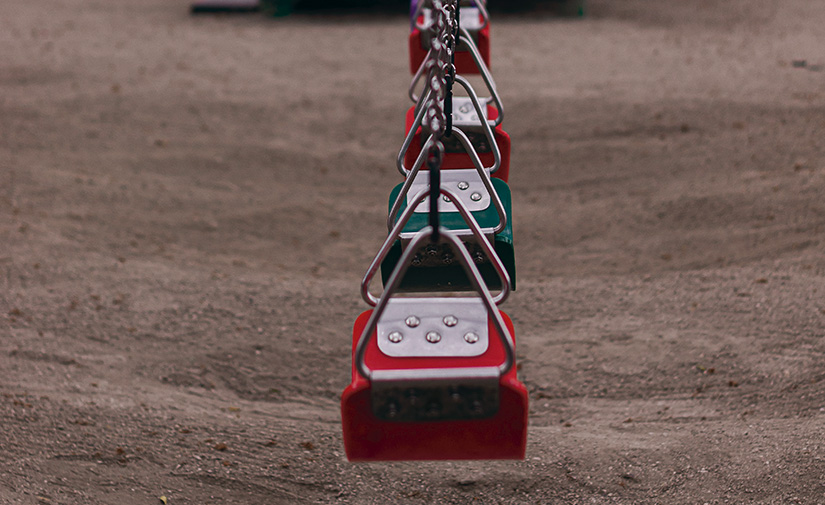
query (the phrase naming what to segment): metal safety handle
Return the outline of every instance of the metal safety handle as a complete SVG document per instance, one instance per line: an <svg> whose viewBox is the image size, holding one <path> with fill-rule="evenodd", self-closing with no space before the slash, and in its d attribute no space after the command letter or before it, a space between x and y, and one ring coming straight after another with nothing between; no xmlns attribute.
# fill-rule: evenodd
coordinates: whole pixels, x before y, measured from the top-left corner
<svg viewBox="0 0 825 505"><path fill-rule="evenodd" d="M510 277L502 261L484 234L479 225L461 200L452 192L445 188L440 188L440 195L446 196L452 200L462 217L469 226L472 233L491 262L502 283L501 290L493 299L496 304L503 303L510 294L511 284ZM370 293L369 288L374 277L396 240L418 206L431 192L429 188L424 188L413 199L414 204L408 206L390 232L367 270L361 284L361 296L369 305L374 306L379 302L379 298ZM411 245L406 247L409 251Z"/></svg>
<svg viewBox="0 0 825 505"><path fill-rule="evenodd" d="M463 42L467 47L476 66L480 71L483 81L496 105L499 113L497 118L494 121L494 125L498 126L502 123L504 115L504 109L494 81L491 72L483 60L476 45L466 29L459 27L460 36L458 44Z"/></svg>
<svg viewBox="0 0 825 505"><path fill-rule="evenodd" d="M480 103L479 97L469 82L463 76L455 75L455 82L461 85L467 92L483 127L485 135L491 147L493 154L493 164L489 167L484 167L475 148L466 136L459 136L460 141L476 167L480 167L491 174L496 172L501 167L501 153L492 128L490 122L482 119L486 117ZM396 158L396 166L401 174L409 178L412 170L405 167L404 160L418 129L421 125L426 111L426 107L420 107L417 112L413 123ZM422 146L422 149L413 167L422 165L427 146ZM431 92L427 91L424 102L429 99ZM458 129L454 126L450 132L455 133ZM432 136L427 140L428 144ZM467 139L466 144L463 139Z"/></svg>
<svg viewBox="0 0 825 505"><path fill-rule="evenodd" d="M411 81L411 83L408 89L408 95L412 101L416 104L416 112L424 101L421 100L422 96L415 94L415 89L425 72L427 66L427 62L431 61L432 53L432 48L430 48L418 68Z"/></svg>
<svg viewBox="0 0 825 505"><path fill-rule="evenodd" d="M450 230L443 228L439 231L440 237L439 244L449 244L457 254L457 256L476 291L480 296L493 322L505 350L505 361L498 366L499 374L504 376L513 366L515 358L515 346L514 341L494 301L470 255L459 238ZM355 361L356 369L361 376L368 380L372 379L373 371L366 365L365 356L368 342L375 332L379 321L388 303L400 284L401 280L409 267L411 255L419 245L425 242L429 242L432 235L432 229L428 226L418 232L399 260L388 282L386 289L377 303L368 321L357 342L355 353Z"/></svg>

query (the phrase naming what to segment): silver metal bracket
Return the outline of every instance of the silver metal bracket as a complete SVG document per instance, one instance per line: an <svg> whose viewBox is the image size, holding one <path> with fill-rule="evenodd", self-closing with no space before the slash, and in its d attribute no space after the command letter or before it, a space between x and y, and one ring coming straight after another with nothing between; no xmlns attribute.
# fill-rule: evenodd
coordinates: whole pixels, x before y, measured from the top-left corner
<svg viewBox="0 0 825 505"><path fill-rule="evenodd" d="M469 212L478 212L487 209L492 203L491 197L480 175L476 169L451 169L441 171L441 186L451 191L458 196ZM422 190L429 188L429 171L419 171L415 176L407 194L407 205L412 205L417 194ZM442 200L439 204L439 213L457 213L458 209L446 196L441 196ZM415 208L415 213L429 213L429 197L427 197Z"/></svg>
<svg viewBox="0 0 825 505"><path fill-rule="evenodd" d="M474 130L483 133L483 126L471 100L469 97L458 96L453 98L453 107L452 111L453 117L453 125L457 126L465 131ZM487 120L487 107L492 99L491 97L480 97L479 100L481 102L484 119Z"/></svg>
<svg viewBox="0 0 825 505"><path fill-rule="evenodd" d="M385 354L392 357L476 357L485 353L489 347L488 312L482 300L476 297L466 298L444 298L394 298L389 301L377 325L378 348Z"/></svg>
<svg viewBox="0 0 825 505"><path fill-rule="evenodd" d="M467 96L453 96L452 114L453 126L460 128L466 133L475 132L484 134L484 127L475 108L471 98ZM484 120L488 120L488 109L493 97L478 97ZM423 132L428 135L431 133L428 128L422 126ZM490 121L491 127L495 127L494 123ZM443 101L441 103L443 107Z"/></svg>
<svg viewBox="0 0 825 505"><path fill-rule="evenodd" d="M433 369L377 370L373 372L371 388L371 401L373 414L380 419L388 421L415 422L482 419L494 416L499 411L499 367L475 367L469 368Z"/></svg>

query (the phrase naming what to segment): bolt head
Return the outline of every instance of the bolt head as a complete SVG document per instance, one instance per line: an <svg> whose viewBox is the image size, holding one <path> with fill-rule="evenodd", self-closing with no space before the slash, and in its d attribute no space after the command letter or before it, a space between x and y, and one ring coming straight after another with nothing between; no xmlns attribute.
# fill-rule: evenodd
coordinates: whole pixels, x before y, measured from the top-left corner
<svg viewBox="0 0 825 505"><path fill-rule="evenodd" d="M426 339L429 343L433 343L434 344L440 342L442 338L440 334L439 333L434 331L431 331L426 334Z"/></svg>
<svg viewBox="0 0 825 505"><path fill-rule="evenodd" d="M474 332L468 332L464 337L465 341L470 344L474 344L478 342L480 338L479 335Z"/></svg>
<svg viewBox="0 0 825 505"><path fill-rule="evenodd" d="M389 418L393 418L397 417L398 413L398 405L394 402L390 402L387 406L387 415Z"/></svg>
<svg viewBox="0 0 825 505"><path fill-rule="evenodd" d="M461 191L469 189L469 183L465 181L462 181L457 184L458 189L463 190Z"/></svg>
<svg viewBox="0 0 825 505"><path fill-rule="evenodd" d="M448 327L453 327L457 325L458 324L458 320L455 316L451 315L448 315L443 318L443 323Z"/></svg>
<svg viewBox="0 0 825 505"><path fill-rule="evenodd" d="M394 331L396 332L391 332L388 336L388 340L393 343L400 343L403 339L403 334L400 332Z"/></svg>
<svg viewBox="0 0 825 505"><path fill-rule="evenodd" d="M473 193L472 193L470 197L472 201L476 202L480 201L483 198L481 194L477 192Z"/></svg>
<svg viewBox="0 0 825 505"><path fill-rule="evenodd" d="M405 321L406 325L411 328L415 328L419 326L420 322L419 318L413 315L412 315L405 319Z"/></svg>

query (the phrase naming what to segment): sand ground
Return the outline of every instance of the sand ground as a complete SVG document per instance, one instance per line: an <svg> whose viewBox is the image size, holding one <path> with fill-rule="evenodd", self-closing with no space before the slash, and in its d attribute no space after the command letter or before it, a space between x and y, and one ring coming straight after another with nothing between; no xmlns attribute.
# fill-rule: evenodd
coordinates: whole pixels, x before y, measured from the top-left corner
<svg viewBox="0 0 825 505"><path fill-rule="evenodd" d="M525 462L350 464L344 458L337 401L349 378L351 325L366 305L358 298L359 280L385 234L386 195L400 179L392 164L401 139L408 86L404 15L302 13L279 21L256 16L190 18L186 2L165 0L7 1L0 22L0 502L12 504L156 504L275 504L326 503L378 504L825 503L825 199L825 10L820 0L592 0L585 20L509 14L493 19L493 68L506 108L505 128L514 139L511 170L519 288L504 307L516 322L522 378L531 393L530 434Z"/></svg>

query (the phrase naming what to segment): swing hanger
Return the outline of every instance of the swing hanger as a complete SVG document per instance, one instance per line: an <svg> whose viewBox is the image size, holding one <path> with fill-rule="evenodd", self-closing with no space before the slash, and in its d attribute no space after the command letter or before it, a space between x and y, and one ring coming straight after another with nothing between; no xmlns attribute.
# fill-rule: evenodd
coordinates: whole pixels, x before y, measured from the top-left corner
<svg viewBox="0 0 825 505"><path fill-rule="evenodd" d="M499 223L490 233L495 234L500 232L506 227L507 221L506 212L497 192L493 186L490 174L492 170L482 166L481 161L467 136L460 129L453 127L453 133L471 156L478 176L499 216ZM388 216L388 229L392 229L403 202L406 198L415 182L421 167L423 158L429 150L426 144L414 166L409 172ZM412 202L408 202L408 206L415 207L418 203L411 205ZM428 145L433 141L432 136L428 141ZM485 197L482 193L481 200Z"/></svg>
<svg viewBox="0 0 825 505"><path fill-rule="evenodd" d="M424 122L428 107L420 108L396 158L396 165L399 172L409 179L412 169L408 169L404 164L404 159L419 128ZM495 121L479 121L493 153L493 165L482 168L491 174L496 172L501 165L501 154L492 129L501 117L500 115ZM475 111L479 118L486 118L485 112L481 105L479 98L469 82L463 76L455 75L455 82L463 87L467 93ZM461 129L453 125L450 134L456 134L459 140L477 167L481 167L482 163L475 148ZM429 131L433 132L418 157L413 168L421 166L427 146L433 138L440 138L437 131L428 126ZM424 102L432 102L430 95L433 93L429 90L424 98Z"/></svg>
<svg viewBox="0 0 825 505"><path fill-rule="evenodd" d="M503 303L509 295L511 287L510 277L502 261L491 245L486 233L480 226L467 207L455 193L443 187L439 189L439 194L452 202L467 225L470 233L480 246L485 255L489 258L495 270L501 281L501 291L492 299L497 305ZM369 288L376 273L392 248L395 241L401 237L403 228L408 222L415 211L416 207L431 195L431 188L425 188L417 193L410 204L405 208L400 217L390 231L386 239L368 268L361 284L361 295L365 302L372 306L377 306L379 298L370 293ZM462 237L467 235L451 229L451 235ZM407 246L408 251L412 247L412 243ZM389 280L387 286L391 285Z"/></svg>
<svg viewBox="0 0 825 505"><path fill-rule="evenodd" d="M497 306L461 240L451 230L441 229L440 241L454 249L478 296L456 298L434 297L394 297L410 265L410 248L402 257L391 273L386 289L372 309L361 314L353 327L352 381L342 394L341 407L344 446L349 461L511 459L523 459L525 454L529 408L528 392L516 374L514 332L511 320ZM432 230L425 226L413 239L413 247L430 243Z"/></svg>
<svg viewBox="0 0 825 505"><path fill-rule="evenodd" d="M431 379L435 377L448 377L454 379L460 377L462 369L416 369L403 371L371 370L364 359L367 346L375 331L382 315L410 265L410 260L415 248L431 240L432 230L426 226L413 239L408 249L404 252L383 293L375 304L375 308L359 338L355 351L356 371L367 380L390 380ZM497 367L485 367L482 374L487 377L494 374L496 379L510 371L513 366L515 358L514 341L491 294L487 288L478 270L463 243L452 231L442 228L440 232L440 243L450 245L453 249L492 320L493 325L505 351L505 359ZM481 371L470 367L464 370L470 378ZM504 287L499 296L506 292Z"/></svg>
<svg viewBox="0 0 825 505"><path fill-rule="evenodd" d="M503 109L494 79L488 67L483 60L478 49L466 29L459 27L459 32L458 43L465 45L470 55L472 60L477 68L490 95L487 101L491 98L499 112L498 118L496 120L495 126L499 125L503 119ZM408 89L408 95L412 101L416 104L416 111L422 104L422 95L415 94L415 90L422 78L427 72L432 64L433 58L433 49L431 48L426 57L412 78L411 83Z"/></svg>

